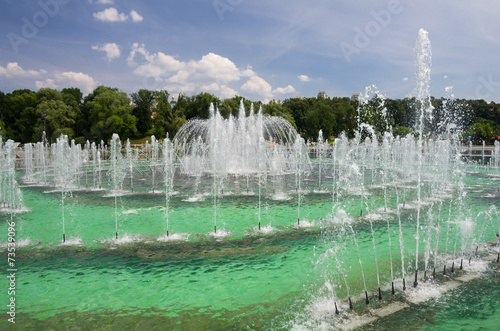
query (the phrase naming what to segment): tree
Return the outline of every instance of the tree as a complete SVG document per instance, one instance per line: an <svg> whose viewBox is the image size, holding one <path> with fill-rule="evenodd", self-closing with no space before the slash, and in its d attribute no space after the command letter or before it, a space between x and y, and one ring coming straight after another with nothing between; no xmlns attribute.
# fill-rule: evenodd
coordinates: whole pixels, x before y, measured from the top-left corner
<svg viewBox="0 0 500 331"><path fill-rule="evenodd" d="M107 141L111 139L113 133L117 133L122 140L137 135L137 129L135 125L137 121L136 117L132 115L132 107L130 104L130 100L125 92L122 92L117 89L103 86L99 86L90 94L85 99L84 108L89 120L90 128L90 132L93 138L98 141L103 140Z"/></svg>
<svg viewBox="0 0 500 331"><path fill-rule="evenodd" d="M82 129L82 124L84 123L83 119L82 108L82 102L83 94L79 88L64 88L61 90L62 96L62 101L68 106L72 108L75 113L75 122L73 127L75 132L75 136L80 136Z"/></svg>
<svg viewBox="0 0 500 331"><path fill-rule="evenodd" d="M327 138L331 136L333 132L333 128L336 124L335 114L330 106L324 104L320 104L315 108L307 113L306 120L306 136L312 138L316 140L319 134L319 132L321 129L323 133L323 137Z"/></svg>
<svg viewBox="0 0 500 331"><path fill-rule="evenodd" d="M185 115L186 119L196 118L205 119L209 118L209 109L211 104L217 105L221 102L217 97L212 94L206 93L201 93L193 97L185 109Z"/></svg>
<svg viewBox="0 0 500 331"><path fill-rule="evenodd" d="M69 139L74 138L74 132L73 128L75 123L76 113L72 108L60 100L45 100L38 104L36 111L40 118L42 118L42 114L45 114L45 123L44 125L43 120L39 119L34 131L34 140L41 136L45 126L46 136L54 142L61 134L67 135Z"/></svg>
<svg viewBox="0 0 500 331"><path fill-rule="evenodd" d="M154 106L155 100L155 95L154 91L144 89L140 89L139 91L131 94L131 98L134 105L132 113L137 119L137 123L136 126L139 134L144 135L152 128L152 110Z"/></svg>
<svg viewBox="0 0 500 331"><path fill-rule="evenodd" d="M306 128L306 119L307 113L311 108L310 101L305 98L290 98L292 99L287 99L283 102L282 106L284 110L292 115L298 131L300 132L304 132Z"/></svg>
<svg viewBox="0 0 500 331"><path fill-rule="evenodd" d="M490 139L494 134L494 122L485 119L481 119L480 121L473 124L468 129L464 131L465 140L469 138L477 144L481 143L482 141L486 141Z"/></svg>
<svg viewBox="0 0 500 331"><path fill-rule="evenodd" d="M180 128L187 120L178 107L172 107L169 101L169 93L166 91L156 91L155 94L156 103L154 125L154 134L158 137L165 137L167 133L171 140Z"/></svg>
<svg viewBox="0 0 500 331"><path fill-rule="evenodd" d="M38 119L35 109L37 104L37 100L35 92L27 89L17 90L5 95L4 100L4 106L2 109L2 120L4 124L5 131L5 135L4 139L12 139L19 142L24 143L30 142L33 135L33 128Z"/></svg>
<svg viewBox="0 0 500 331"><path fill-rule="evenodd" d="M293 116L284 109L280 101L271 100L268 104L264 105L262 105L263 113L264 114L266 115L282 117L289 121L296 129L296 125Z"/></svg>

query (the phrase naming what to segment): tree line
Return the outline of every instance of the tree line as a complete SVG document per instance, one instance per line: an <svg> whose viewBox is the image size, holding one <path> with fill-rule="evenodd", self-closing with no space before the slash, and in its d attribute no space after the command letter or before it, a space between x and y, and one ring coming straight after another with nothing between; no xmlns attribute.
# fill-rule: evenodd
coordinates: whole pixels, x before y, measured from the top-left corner
<svg viewBox="0 0 500 331"><path fill-rule="evenodd" d="M395 135L405 135L411 132L419 120L415 115L420 102L414 98L386 99L377 95L370 100L362 102L355 98L341 97L326 97L320 94L316 97L296 97L280 101L272 100L268 103L254 102L239 96L222 100L212 94L202 93L193 96L177 95L174 100L166 90L156 91L142 89L129 95L119 89L101 85L84 97L79 88L65 88L61 90L42 88L35 92L28 89L19 89L7 94L0 91L0 134L4 139L11 139L23 143L41 141L43 130L49 142L54 142L62 133L82 144L86 141L109 141L113 133L118 133L122 139L143 137L153 135L161 139L167 135L172 139L184 123L193 118L209 118L209 107L212 102L224 118L237 115L242 100L248 117L252 103L256 112L261 106L264 115L279 116L288 120L304 138L316 140L321 129L325 138L336 137L345 132L351 139L360 128L358 123L366 123L362 130L370 130L380 135L389 130ZM425 106L429 114L425 118L426 135L434 135L462 130L464 139L479 141L498 136L500 113L498 105L481 100L431 98L431 105Z"/></svg>

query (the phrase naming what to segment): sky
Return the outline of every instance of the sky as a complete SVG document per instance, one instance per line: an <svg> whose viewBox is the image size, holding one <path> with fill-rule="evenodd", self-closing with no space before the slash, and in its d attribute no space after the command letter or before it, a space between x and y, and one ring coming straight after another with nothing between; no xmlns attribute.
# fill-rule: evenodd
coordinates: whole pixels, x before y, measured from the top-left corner
<svg viewBox="0 0 500 331"><path fill-rule="evenodd" d="M146 1L118 0L0 0L0 90L5 93L24 88L28 89L78 87L86 95L99 85L115 87L130 94L141 89L158 90L165 89L171 94L195 95L201 92L209 92L221 98L228 98L239 95L254 101L282 100L296 96L315 97L321 89L331 97L349 97L354 93L362 93L366 87L375 84L380 92L388 98L403 98L411 95L415 89L415 44L420 28L428 32L432 50L431 94L436 97L449 96L445 89L452 85L454 97L500 102L500 67L498 63L500 52L500 2L493 0L382 0L335 1L331 0L150 0Z"/></svg>

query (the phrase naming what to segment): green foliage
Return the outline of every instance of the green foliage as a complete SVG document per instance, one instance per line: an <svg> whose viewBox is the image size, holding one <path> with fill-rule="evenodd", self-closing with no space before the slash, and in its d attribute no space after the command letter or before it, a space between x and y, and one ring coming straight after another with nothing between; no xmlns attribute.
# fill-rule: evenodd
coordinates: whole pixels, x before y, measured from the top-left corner
<svg viewBox="0 0 500 331"><path fill-rule="evenodd" d="M144 89L140 89L139 91L131 94L131 99L135 106L134 107L132 113L138 120L137 125L137 130L140 135L146 135L146 132L152 128L152 117L153 109L155 101L155 92Z"/></svg>
<svg viewBox="0 0 500 331"><path fill-rule="evenodd" d="M481 119L480 121L473 124L466 130L464 131L463 136L464 141L470 137L472 141L478 143L482 141L488 141L491 137L495 136L495 132L494 128L495 126L494 122L486 119Z"/></svg>
<svg viewBox="0 0 500 331"><path fill-rule="evenodd" d="M33 141L42 136L42 133L45 126L46 135L49 141L55 141L62 133L67 135L70 140L75 136L74 127L77 114L73 108L67 105L62 100L45 100L38 104L36 110L37 116L39 119L35 127ZM45 116L45 125L43 119Z"/></svg>
<svg viewBox="0 0 500 331"><path fill-rule="evenodd" d="M88 115L88 119L90 126L90 133L94 139L107 141L111 139L113 133L117 133L122 140L137 135L137 130L136 126L137 118L132 115L132 108L129 98L126 93L114 88L99 86L90 94L85 99L84 106Z"/></svg>
<svg viewBox="0 0 500 331"><path fill-rule="evenodd" d="M406 136L411 133L412 133L412 130L410 128L402 126L395 126L393 129L393 135L396 136L402 137Z"/></svg>
<svg viewBox="0 0 500 331"><path fill-rule="evenodd" d="M351 139L358 128L357 99L328 97L292 98L283 101L271 100L267 105L260 102L253 103L241 96L221 100L209 93L202 93L192 96L180 94L175 102L171 102L168 91L151 91L143 89L131 94L133 105L127 94L115 88L100 86L83 98L82 92L77 88L64 88L60 91L49 88L43 88L35 92L25 89L17 90L6 94L0 91L0 132L4 140L11 139L21 142L40 141L44 125L42 114L45 114L45 129L49 140L53 140L62 133L72 138L77 137L79 142L109 140L113 133L118 133L122 139L153 134L160 139L167 135L172 139L183 124L191 118L209 118L209 104L213 103L223 117L238 116L241 101L243 101L245 115L248 117L252 104L256 113L261 106L264 115L282 117L288 120L304 138L317 139L320 129L325 139L338 136L344 131ZM431 98L433 119L427 123L427 134L439 134L465 129L463 137L467 139L469 135L478 142L499 134L500 110L496 104L488 103L483 100L452 100ZM391 129L394 135L405 136L411 132L418 120L415 110L419 106L415 98L393 99L385 99L384 103L377 96L360 107L360 120L372 125L379 135Z"/></svg>

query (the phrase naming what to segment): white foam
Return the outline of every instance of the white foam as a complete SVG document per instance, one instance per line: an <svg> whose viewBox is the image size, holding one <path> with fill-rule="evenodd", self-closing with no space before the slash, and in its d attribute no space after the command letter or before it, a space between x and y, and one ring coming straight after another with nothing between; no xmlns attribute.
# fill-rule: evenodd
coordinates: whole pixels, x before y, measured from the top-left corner
<svg viewBox="0 0 500 331"><path fill-rule="evenodd" d="M66 239L66 241L61 243L60 245L65 246L82 246L83 244L82 239L77 237L72 237L68 239Z"/></svg>
<svg viewBox="0 0 500 331"><path fill-rule="evenodd" d="M232 233L231 231L223 230L217 230L216 232L212 232L208 233L208 236L213 237L217 239L225 238L230 236Z"/></svg>
<svg viewBox="0 0 500 331"><path fill-rule="evenodd" d="M129 210L126 210L122 212L122 214L129 215L139 215L139 212L137 210L133 209Z"/></svg>
<svg viewBox="0 0 500 331"><path fill-rule="evenodd" d="M163 242L176 241L187 241L189 237L189 234L185 233L173 233L173 234L166 235L168 234L164 234L159 237L158 237L157 241Z"/></svg>

